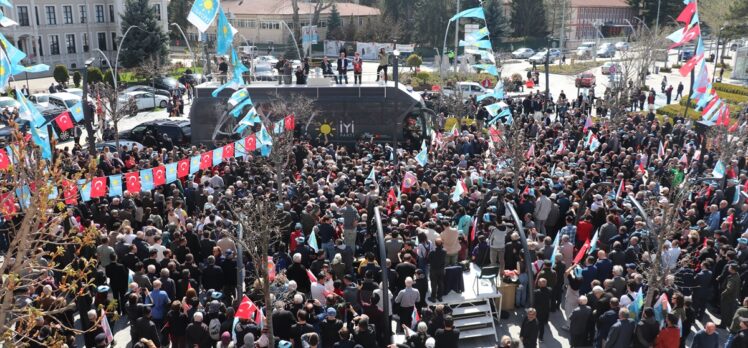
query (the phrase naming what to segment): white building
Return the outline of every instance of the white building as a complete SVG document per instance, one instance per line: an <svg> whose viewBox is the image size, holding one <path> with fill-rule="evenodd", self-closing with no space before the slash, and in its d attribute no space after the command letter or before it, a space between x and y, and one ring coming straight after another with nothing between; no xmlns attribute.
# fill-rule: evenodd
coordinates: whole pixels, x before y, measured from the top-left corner
<svg viewBox="0 0 748 348"><path fill-rule="evenodd" d="M4 15L16 21L19 25L0 29L7 38L28 55L25 65L42 63L53 67L59 64L65 65L70 69L82 68L86 60L93 57L102 58L94 49L99 49L105 53L113 65L119 39L122 35L120 21L125 8L125 0L15 0L13 9L2 7ZM167 0L148 0L156 10L164 31L168 30ZM52 69L45 74L50 75ZM97 60L96 65L100 65Z"/></svg>

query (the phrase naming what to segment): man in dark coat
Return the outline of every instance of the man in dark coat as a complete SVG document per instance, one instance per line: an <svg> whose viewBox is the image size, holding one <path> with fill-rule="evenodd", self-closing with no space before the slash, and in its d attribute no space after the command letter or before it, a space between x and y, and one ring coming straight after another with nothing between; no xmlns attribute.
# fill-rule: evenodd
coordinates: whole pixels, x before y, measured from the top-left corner
<svg viewBox="0 0 748 348"><path fill-rule="evenodd" d="M431 296L428 301L434 302L438 301L442 303L442 295L444 295L444 284L446 252L443 247L443 243L440 237L435 240L436 246L435 250L429 253L428 258L429 266L429 276L431 283Z"/></svg>
<svg viewBox="0 0 748 348"><path fill-rule="evenodd" d="M525 348L537 348L537 343L539 331L539 323L537 319L537 311L533 308L528 308L526 316L521 325L520 338L522 343Z"/></svg>
<svg viewBox="0 0 748 348"><path fill-rule="evenodd" d="M297 290L302 293L306 294L310 293L311 286L311 282L308 275L306 267L301 263L302 259L301 254L297 253L293 255L293 262L291 266L286 270L286 275L289 280L294 280L297 284Z"/></svg>
<svg viewBox="0 0 748 348"><path fill-rule="evenodd" d="M544 329L548 322L551 308L552 296L552 292L551 288L547 287L547 279L541 277L538 281L538 289L534 289L535 308L537 312L537 316L539 333L539 338L541 342L543 341Z"/></svg>
<svg viewBox="0 0 748 348"><path fill-rule="evenodd" d="M274 331L275 336L283 340L290 341L292 334L290 330L295 321L293 314L288 310L284 308L284 303L281 301L277 301L275 305L275 309L272 314L272 319Z"/></svg>
<svg viewBox="0 0 748 348"><path fill-rule="evenodd" d="M133 342L138 342L141 338L145 338L153 341L156 346L160 346L160 338L159 331L154 323L151 319L151 307L146 306L142 307L143 315L135 321L134 325L131 329L131 337Z"/></svg>
<svg viewBox="0 0 748 348"><path fill-rule="evenodd" d="M185 339L187 347L208 348L212 347L213 341L211 340L208 326L203 321L203 312L196 312L193 316L193 322L186 327L185 335Z"/></svg>
<svg viewBox="0 0 748 348"><path fill-rule="evenodd" d="M633 340L633 348L648 348L652 346L660 330L660 326L654 317L654 310L650 307L643 309L641 320L637 324L635 330L635 336Z"/></svg>
<svg viewBox="0 0 748 348"><path fill-rule="evenodd" d="M610 309L602 314L597 320L597 328L594 345L596 347L603 347L603 342L608 336L611 327L616 323L618 319L619 303L618 299L614 297L610 301Z"/></svg>
<svg viewBox="0 0 748 348"><path fill-rule="evenodd" d="M577 347L589 345L588 338L588 331L591 327L592 309L587 305L588 301L587 296L580 296L579 301L579 306L572 311L569 321L569 329L571 336L570 341L571 347Z"/></svg>
<svg viewBox="0 0 748 348"><path fill-rule="evenodd" d="M635 325L629 317L629 312L627 308L621 308L619 311L618 321L611 327L606 340L605 345L606 348L628 348L630 347L635 328Z"/></svg>
<svg viewBox="0 0 748 348"><path fill-rule="evenodd" d="M120 314L123 313L125 300L124 296L128 288L128 270L125 266L118 262L116 254L112 254L111 257L111 262L105 268L106 275L109 279L109 284L111 288L114 299L118 301L118 310Z"/></svg>
<svg viewBox="0 0 748 348"><path fill-rule="evenodd" d="M223 288L224 276L222 268L216 265L215 257L211 255L207 259L207 265L203 271L202 280L202 285L204 289L212 289L220 291Z"/></svg>

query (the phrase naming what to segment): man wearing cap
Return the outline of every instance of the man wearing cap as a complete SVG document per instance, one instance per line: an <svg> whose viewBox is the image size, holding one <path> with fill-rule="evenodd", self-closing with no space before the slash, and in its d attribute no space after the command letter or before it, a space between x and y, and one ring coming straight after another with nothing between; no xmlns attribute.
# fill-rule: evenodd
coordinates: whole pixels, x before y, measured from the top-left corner
<svg viewBox="0 0 748 348"><path fill-rule="evenodd" d="M342 321L337 319L337 311L332 307L328 307L325 312L325 320L322 320L319 324L322 343L322 348L332 348L340 339L339 332L343 325Z"/></svg>

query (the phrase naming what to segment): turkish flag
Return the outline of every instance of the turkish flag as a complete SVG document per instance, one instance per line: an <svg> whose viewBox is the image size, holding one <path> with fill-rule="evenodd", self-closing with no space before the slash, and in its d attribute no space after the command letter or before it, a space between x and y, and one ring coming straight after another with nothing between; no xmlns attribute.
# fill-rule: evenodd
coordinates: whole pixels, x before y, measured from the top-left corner
<svg viewBox="0 0 748 348"><path fill-rule="evenodd" d="M223 147L222 156L223 160L227 160L233 157L235 152L234 143L229 143Z"/></svg>
<svg viewBox="0 0 748 348"><path fill-rule="evenodd" d="M388 193L387 198L387 205L389 213L390 214L392 214L397 203L397 197L394 188L391 188Z"/></svg>
<svg viewBox="0 0 748 348"><path fill-rule="evenodd" d="M200 159L200 165L199 169L203 170L204 169L209 169L212 165L212 153L213 152L209 151L208 152L202 153Z"/></svg>
<svg viewBox="0 0 748 348"><path fill-rule="evenodd" d="M572 264L575 265L580 263L584 257L587 251L590 247L590 241L588 238L578 252L574 259Z"/></svg>
<svg viewBox="0 0 748 348"><path fill-rule="evenodd" d="M240 304L235 313L235 317L241 319L249 319L253 318L255 313L258 309L256 305L245 295L244 295Z"/></svg>
<svg viewBox="0 0 748 348"><path fill-rule="evenodd" d="M178 178L182 178L187 176L189 174L190 166L190 160L188 159L183 159L178 162L177 168L177 172Z"/></svg>
<svg viewBox="0 0 748 348"><path fill-rule="evenodd" d="M245 151L248 152L255 151L256 149L256 138L255 134L252 134L245 138Z"/></svg>
<svg viewBox="0 0 748 348"><path fill-rule="evenodd" d="M127 191L133 193L140 192L141 190L141 183L139 175L139 172L131 172L125 174L126 188Z"/></svg>
<svg viewBox="0 0 748 348"><path fill-rule="evenodd" d="M73 128L73 121L69 111L65 111L57 116L55 119L55 121L61 132L62 131L63 132Z"/></svg>
<svg viewBox="0 0 748 348"><path fill-rule="evenodd" d="M0 170L4 170L8 168L10 164L10 159L7 153L4 149L0 149Z"/></svg>
<svg viewBox="0 0 748 348"><path fill-rule="evenodd" d="M686 24L690 24L693 15L696 11L696 2L692 1L684 8L680 14L676 19L678 21Z"/></svg>
<svg viewBox="0 0 748 348"><path fill-rule="evenodd" d="M684 33L682 39L678 42L671 45L668 49L672 49L676 47L680 46L689 42L701 35L700 26L701 25L697 24L692 27L686 31Z"/></svg>
<svg viewBox="0 0 748 348"><path fill-rule="evenodd" d="M62 182L63 192L63 197L65 204L77 204L77 195L78 197L77 185L72 181L65 180Z"/></svg>
<svg viewBox="0 0 748 348"><path fill-rule="evenodd" d="M16 212L15 200L13 192L8 192L0 195L0 209L2 213L6 220L11 219Z"/></svg>
<svg viewBox="0 0 748 348"><path fill-rule="evenodd" d="M680 74L684 77L688 75L695 67L697 63L699 63L704 56L703 54L700 54L689 59L686 64L683 65L679 70Z"/></svg>
<svg viewBox="0 0 748 348"><path fill-rule="evenodd" d="M293 131L295 128L295 116L292 114L287 116L284 119L285 130L288 131Z"/></svg>
<svg viewBox="0 0 748 348"><path fill-rule="evenodd" d="M165 167L163 166L159 166L154 168L153 169L153 179L154 185L164 185L166 181L165 174Z"/></svg>
<svg viewBox="0 0 748 348"><path fill-rule="evenodd" d="M107 191L106 177L97 177L92 180L91 185L91 198L95 198L105 196Z"/></svg>

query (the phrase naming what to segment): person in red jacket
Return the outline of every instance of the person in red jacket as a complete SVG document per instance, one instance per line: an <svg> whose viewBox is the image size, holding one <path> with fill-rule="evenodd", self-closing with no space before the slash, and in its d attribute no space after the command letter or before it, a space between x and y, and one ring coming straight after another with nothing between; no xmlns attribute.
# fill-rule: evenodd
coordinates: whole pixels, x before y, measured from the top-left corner
<svg viewBox="0 0 748 348"><path fill-rule="evenodd" d="M667 348L678 347L680 343L680 330L677 326L678 319L673 313L668 313L665 318L666 323L666 327L658 334L655 340L654 348Z"/></svg>
<svg viewBox="0 0 748 348"><path fill-rule="evenodd" d="M577 223L577 228L575 246L577 250L584 244L586 240L590 240L592 237L593 229L594 227L590 220L590 215L586 215Z"/></svg>

